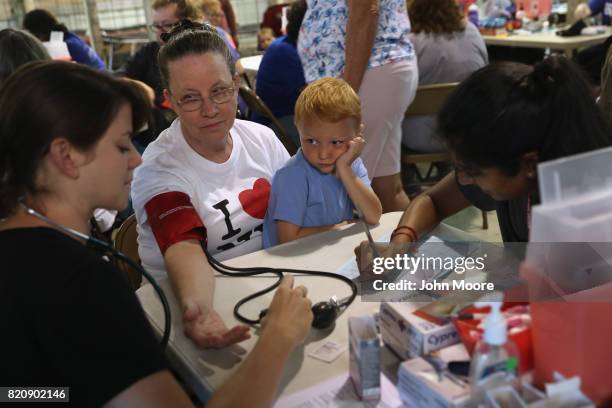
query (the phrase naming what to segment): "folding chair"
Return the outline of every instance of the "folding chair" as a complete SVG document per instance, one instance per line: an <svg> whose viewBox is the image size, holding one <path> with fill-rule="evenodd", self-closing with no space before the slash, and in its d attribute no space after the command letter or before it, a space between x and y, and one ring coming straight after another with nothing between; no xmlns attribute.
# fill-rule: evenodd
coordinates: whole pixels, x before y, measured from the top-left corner
<svg viewBox="0 0 612 408"><path fill-rule="evenodd" d="M140 264L140 258L138 253L137 234L137 223L134 213L125 220L117 230L113 244L116 249L123 253L136 262ZM125 275L131 287L135 290L139 288L142 282L142 275L137 271L132 268L126 263L120 260L116 260L115 264Z"/></svg>
<svg viewBox="0 0 612 408"><path fill-rule="evenodd" d="M405 114L406 118L433 115L438 114L450 93L454 90L458 83L444 83L439 84L419 86L417 90L415 99L408 108ZM433 185L437 180L432 177L435 162L446 162L450 161L450 157L447 152L435 153L425 153L412 150L402 146L401 162L413 171L416 176L418 185ZM423 176L417 165L420 163L430 163L428 169Z"/></svg>
<svg viewBox="0 0 612 408"><path fill-rule="evenodd" d="M421 116L435 115L439 113L448 97L458 84L459 83L445 83L419 86L414 100L405 113L406 118ZM401 160L402 164L414 171L419 185L433 185L439 180L432 177L436 162L450 162L450 156L448 152L434 153L425 153L412 150L402 146ZM421 163L429 163L428 171L423 175L417 165ZM488 229L488 219L486 211L482 211L483 229Z"/></svg>
<svg viewBox="0 0 612 408"><path fill-rule="evenodd" d="M246 104L249 110L246 117L250 117L252 113L256 113L261 116L265 117L271 121L271 126L279 139L291 156L297 152L297 147L291 139L282 125L276 117L255 92L251 89L244 85L239 86L239 94Z"/></svg>

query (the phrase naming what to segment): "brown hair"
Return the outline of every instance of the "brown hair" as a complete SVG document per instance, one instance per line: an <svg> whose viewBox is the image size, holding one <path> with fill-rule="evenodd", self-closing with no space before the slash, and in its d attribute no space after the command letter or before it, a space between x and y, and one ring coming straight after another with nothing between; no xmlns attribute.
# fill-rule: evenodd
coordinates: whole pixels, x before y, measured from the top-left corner
<svg viewBox="0 0 612 408"><path fill-rule="evenodd" d="M177 6L176 11L176 17L179 19L188 19L194 21L198 21L202 19L202 13L193 0L155 0L152 5L152 8L155 10L174 4Z"/></svg>
<svg viewBox="0 0 612 408"><path fill-rule="evenodd" d="M307 117L315 116L320 120L334 123L350 117L355 120L357 126L361 125L361 107L359 97L348 83L341 79L337 78L326 77L313 82L304 89L296 101L295 112L295 123L298 124Z"/></svg>
<svg viewBox="0 0 612 408"><path fill-rule="evenodd" d="M10 76L0 89L0 219L9 216L14 212L20 198L27 194L37 194L45 191L45 186L38 185L36 178L39 167L53 140L62 136L78 149L88 151L100 140L124 103L131 104L132 111L133 131L139 129L149 117L150 111L149 104L143 92L129 82L83 65L57 61L36 61L22 66Z"/></svg>
<svg viewBox="0 0 612 408"><path fill-rule="evenodd" d="M9 75L22 65L33 61L42 60L52 60L44 46L39 40L32 35L25 32L8 28L0 31L0 86L7 79Z"/></svg>
<svg viewBox="0 0 612 408"><path fill-rule="evenodd" d="M407 0L408 9L408 13L411 23L412 32L417 33L423 32L429 34L450 34L454 32L462 32L465 28L465 21L455 0Z"/></svg>
<svg viewBox="0 0 612 408"><path fill-rule="evenodd" d="M235 65L230 52L227 46L214 27L208 24L195 23L188 20L183 20L168 33L162 34L162 39L165 43L161 48L158 54L158 63L160 70L162 82L166 89L170 80L168 66L170 62L177 60L185 56L210 53L217 53L224 59L233 78L235 71Z"/></svg>

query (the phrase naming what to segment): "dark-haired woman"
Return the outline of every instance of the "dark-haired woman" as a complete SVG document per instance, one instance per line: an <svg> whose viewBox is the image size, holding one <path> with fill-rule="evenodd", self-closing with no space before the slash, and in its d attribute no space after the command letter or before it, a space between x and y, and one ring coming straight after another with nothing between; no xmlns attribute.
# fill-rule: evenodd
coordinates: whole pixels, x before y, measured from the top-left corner
<svg viewBox="0 0 612 408"><path fill-rule="evenodd" d="M0 90L0 252L3 264L0 276L0 319L7 329L2 332L0 383L8 387L69 387L69 407L191 407L191 402L173 377L136 297L118 270L79 240L54 227L58 224L84 234L90 234L89 220L95 208L121 209L126 206L133 170L141 161L130 140L133 131L141 126L148 113L148 105L143 96L127 83L80 65L61 62L36 62L23 67L14 73ZM287 357L307 334L312 318L305 287L292 288L292 279L285 279L272 301L267 323L254 349L234 375L216 391L207 406L271 406ZM35 210L50 221L32 215L27 209Z"/></svg>
<svg viewBox="0 0 612 408"><path fill-rule="evenodd" d="M113 79L76 64L57 62L36 62L23 67L10 77L0 91L0 217L0 249L3 262L0 286L1 320L10 328L3 337L1 383L14 386L69 386L72 406L101 406L141 379L154 376L156 381L171 378L162 354L133 295L118 272L98 254L88 251L83 244L45 222L26 213L25 206L35 209L58 224L89 234L89 220L95 208L123 209L127 202L132 171L141 161L131 144L130 134L143 123L148 108L139 94L124 82Z"/></svg>
<svg viewBox="0 0 612 408"><path fill-rule="evenodd" d="M392 237L393 242L415 241L443 220L472 204L480 208L496 209L503 241L508 242L527 242L529 238L529 217L531 206L538 203L537 163L606 147L612 145L612 135L607 122L591 95L586 81L581 73L572 63L561 57L551 57L532 67L514 62L488 66L476 72L460 85L450 97L439 116L439 133L451 152L456 170L413 201L403 215Z"/></svg>
<svg viewBox="0 0 612 408"><path fill-rule="evenodd" d="M179 116L145 151L142 165L135 173L132 197L139 228L139 253L144 266L157 278L169 277L182 309L186 333L199 347L221 347L246 339L248 328L240 324L229 331L213 308L214 274L202 246L221 260L262 249L262 225L267 207L272 176L290 158L286 150L270 129L255 123L235 119L239 79L228 48L212 26L184 22L172 31L160 51L158 59L166 96Z"/></svg>
<svg viewBox="0 0 612 408"><path fill-rule="evenodd" d="M475 71L488 63L488 57L485 43L477 28L463 17L455 0L409 0L408 5L408 12L412 26L409 38L414 47L417 57L419 76L419 85L426 85L442 83L459 82L466 78ZM436 123L435 117L426 116L416 118L404 119L402 126L402 141L404 145L417 151L426 152L444 151L445 147L435 135Z"/></svg>
<svg viewBox="0 0 612 408"><path fill-rule="evenodd" d="M35 36L41 41L45 42L50 41L51 31L61 31L64 35L64 39L71 57L73 61L84 64L97 69L105 69L104 63L94 49L88 45L75 34L69 31L65 25L59 22L55 16L47 10L41 9L36 9L29 12L24 16L23 27Z"/></svg>
<svg viewBox="0 0 612 408"><path fill-rule="evenodd" d="M34 37L26 32L8 28L0 31L0 86L5 81L8 76L20 66L29 62L41 60L49 60L51 59L42 43Z"/></svg>
<svg viewBox="0 0 612 408"><path fill-rule="evenodd" d="M30 34L26 32L8 28L0 31L0 86L17 68L30 62L52 60L44 46L40 41ZM115 222L116 212L110 211L103 209L96 209L94 216L98 227L101 232L105 232L109 230Z"/></svg>

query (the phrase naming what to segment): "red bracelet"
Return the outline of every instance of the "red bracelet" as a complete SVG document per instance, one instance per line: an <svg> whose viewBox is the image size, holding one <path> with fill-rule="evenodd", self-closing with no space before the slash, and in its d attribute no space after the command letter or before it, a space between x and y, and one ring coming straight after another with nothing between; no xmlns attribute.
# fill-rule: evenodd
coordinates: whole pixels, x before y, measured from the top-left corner
<svg viewBox="0 0 612 408"><path fill-rule="evenodd" d="M391 240L393 240L393 238L399 235L404 235L408 237L408 242L415 242L414 237L410 234L406 232L402 232L400 231L391 235Z"/></svg>
<svg viewBox="0 0 612 408"><path fill-rule="evenodd" d="M416 232L412 227L408 226L399 226L393 231L391 235L391 239L396 235L404 235L409 236L412 240L413 242L417 242L418 236ZM400 230L404 229L408 230L408 232L404 232Z"/></svg>

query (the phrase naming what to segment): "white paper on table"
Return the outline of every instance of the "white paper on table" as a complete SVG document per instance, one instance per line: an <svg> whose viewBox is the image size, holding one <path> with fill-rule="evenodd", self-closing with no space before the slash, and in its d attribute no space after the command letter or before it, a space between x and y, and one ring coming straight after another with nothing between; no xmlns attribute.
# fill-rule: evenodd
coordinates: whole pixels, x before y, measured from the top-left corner
<svg viewBox="0 0 612 408"><path fill-rule="evenodd" d="M276 408L314 408L333 407L337 408L344 407L381 408L397 408L403 406L396 387L386 376L381 374L381 399L374 401L364 401L360 400L349 377L348 371L346 373L317 385L290 395L278 400L274 406Z"/></svg>
<svg viewBox="0 0 612 408"><path fill-rule="evenodd" d="M357 266L356 257L352 257L335 271L336 274L344 276L350 279L355 279L359 277L359 271ZM435 236L429 236L424 243L443 242L441 239ZM386 243L390 241L391 232L381 237L377 242L382 242Z"/></svg>

